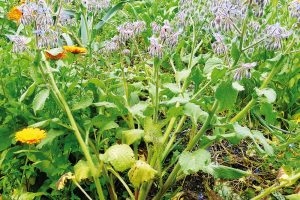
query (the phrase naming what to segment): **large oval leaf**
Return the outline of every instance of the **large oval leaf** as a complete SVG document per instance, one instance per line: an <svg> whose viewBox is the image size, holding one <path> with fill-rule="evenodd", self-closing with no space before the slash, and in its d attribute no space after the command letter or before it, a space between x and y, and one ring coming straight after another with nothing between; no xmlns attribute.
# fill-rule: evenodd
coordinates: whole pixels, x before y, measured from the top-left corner
<svg viewBox="0 0 300 200"><path fill-rule="evenodd" d="M102 159L106 162L110 163L114 168L116 170L122 172L128 169L133 165L135 161L134 157L134 153L130 146L125 144L120 144L122 145L116 144L118 145L114 145L107 149L107 150L103 156L102 155Z"/></svg>
<svg viewBox="0 0 300 200"><path fill-rule="evenodd" d="M49 96L49 89L43 89L45 90L41 90L35 97L33 101L33 109L35 113L40 110L42 110L46 101L46 100Z"/></svg>

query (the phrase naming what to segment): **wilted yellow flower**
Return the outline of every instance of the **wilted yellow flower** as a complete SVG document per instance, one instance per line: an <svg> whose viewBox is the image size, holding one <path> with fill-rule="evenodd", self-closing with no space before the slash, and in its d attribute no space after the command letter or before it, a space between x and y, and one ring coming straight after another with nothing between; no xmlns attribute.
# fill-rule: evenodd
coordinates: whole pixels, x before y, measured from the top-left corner
<svg viewBox="0 0 300 200"><path fill-rule="evenodd" d="M60 177L60 178L56 184L56 186L58 190L62 190L65 186L66 182L71 179L75 179L75 176L70 172L69 172L65 174Z"/></svg>
<svg viewBox="0 0 300 200"><path fill-rule="evenodd" d="M79 54L86 53L87 51L87 49L82 47L72 46L63 46L63 49L68 52L75 54Z"/></svg>
<svg viewBox="0 0 300 200"><path fill-rule="evenodd" d="M44 130L40 130L39 128L26 128L22 130L18 132L17 132L15 137L17 142L18 141L19 141L23 143L32 144L38 143L47 136Z"/></svg>
<svg viewBox="0 0 300 200"><path fill-rule="evenodd" d="M7 14L8 19L13 20L18 22L21 18L22 16L22 14L21 9L20 11L17 7L13 7Z"/></svg>

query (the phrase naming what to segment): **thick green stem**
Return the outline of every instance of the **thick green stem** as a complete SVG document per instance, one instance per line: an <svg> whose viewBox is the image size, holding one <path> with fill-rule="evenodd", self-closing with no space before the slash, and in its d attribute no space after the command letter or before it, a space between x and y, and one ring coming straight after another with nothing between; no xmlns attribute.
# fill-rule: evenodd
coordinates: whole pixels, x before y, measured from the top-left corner
<svg viewBox="0 0 300 200"><path fill-rule="evenodd" d="M134 195L127 184L126 183L123 179L119 174L120 173L118 173L114 170L112 168L108 168L108 172L109 171L115 176L116 176L123 185L127 191L129 195L131 198L132 199L134 200L135 199Z"/></svg>
<svg viewBox="0 0 300 200"><path fill-rule="evenodd" d="M130 108L129 101L129 94L128 85L125 74L124 67L122 63L122 60L120 56L120 61L122 76L124 90L125 96L126 105L129 109ZM135 127L133 117L131 113L129 111L128 116L128 121L129 119L128 126L132 129L136 128Z"/></svg>
<svg viewBox="0 0 300 200"><path fill-rule="evenodd" d="M205 122L201 128L197 133L193 139L188 143L188 145L184 151L191 151L194 146L195 146L203 134L205 133L209 126L214 115L217 110L218 106L218 102L216 100L215 103L214 103L211 111ZM162 199L163 194L170 188L175 181L178 173L181 168L178 162L177 163L163 186L156 195L153 200L158 200Z"/></svg>
<svg viewBox="0 0 300 200"><path fill-rule="evenodd" d="M215 101L214 103L211 111L205 122L201 128L193 138L188 144L185 150L186 151L191 151L192 149L200 139L208 128L214 115L217 110L219 104L218 101Z"/></svg>
<svg viewBox="0 0 300 200"><path fill-rule="evenodd" d="M97 176L97 170L94 163L93 164L92 158L89 151L87 146L86 146L84 141L77 126L76 122L70 109L66 101L60 92L57 86L55 81L49 64L46 60L44 54L42 53L43 60L45 64L47 72L44 74L48 74L49 78L50 84L54 92L59 99L59 100L62 104L70 122L75 134L77 141L78 141L81 148L90 168L92 173L93 177L97 190L100 200L105 200L100 182Z"/></svg>
<svg viewBox="0 0 300 200"><path fill-rule="evenodd" d="M154 62L154 72L155 88L155 97L154 102L155 100L154 109L154 117L153 115L154 122L157 122L158 120L159 104L159 63L156 63L155 65L155 59Z"/></svg>
<svg viewBox="0 0 300 200"><path fill-rule="evenodd" d="M162 160L164 160L170 152L173 144L175 142L177 134L178 134L183 125L186 120L187 117L186 116L182 116L171 138L167 144L167 145L162 155Z"/></svg>

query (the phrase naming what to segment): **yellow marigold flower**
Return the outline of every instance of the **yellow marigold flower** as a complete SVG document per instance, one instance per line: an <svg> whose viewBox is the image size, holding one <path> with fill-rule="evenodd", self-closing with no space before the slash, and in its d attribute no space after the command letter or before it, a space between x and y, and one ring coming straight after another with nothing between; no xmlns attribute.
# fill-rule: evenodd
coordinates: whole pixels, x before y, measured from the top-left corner
<svg viewBox="0 0 300 200"><path fill-rule="evenodd" d="M55 55L50 53L46 51L45 54L45 55L47 59L56 60L62 59L66 57L66 55L65 51L62 52Z"/></svg>
<svg viewBox="0 0 300 200"><path fill-rule="evenodd" d="M17 7L13 7L7 14L8 19L15 21L17 21L17 22L21 19L22 15L22 13Z"/></svg>
<svg viewBox="0 0 300 200"><path fill-rule="evenodd" d="M72 46L63 46L64 50L71 53L76 54L82 54L87 52L87 49L82 47Z"/></svg>
<svg viewBox="0 0 300 200"><path fill-rule="evenodd" d="M16 133L15 137L17 142L18 141L19 141L23 143L32 144L38 143L47 136L44 130L40 130L39 128L26 128Z"/></svg>

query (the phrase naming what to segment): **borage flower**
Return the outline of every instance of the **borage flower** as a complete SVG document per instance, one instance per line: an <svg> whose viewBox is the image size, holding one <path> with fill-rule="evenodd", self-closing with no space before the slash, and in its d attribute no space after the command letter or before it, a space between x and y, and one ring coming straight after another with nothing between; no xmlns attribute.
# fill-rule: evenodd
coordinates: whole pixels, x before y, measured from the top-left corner
<svg viewBox="0 0 300 200"><path fill-rule="evenodd" d="M216 40L213 44L212 42L212 48L215 54L216 53L218 55L222 55L226 53L228 50L228 49L224 42L224 39L222 35L218 33L215 33L214 36Z"/></svg>
<svg viewBox="0 0 300 200"><path fill-rule="evenodd" d="M153 34L154 33L155 34L159 33L161 29L160 24L159 26L156 22L152 22L151 25Z"/></svg>
<svg viewBox="0 0 300 200"><path fill-rule="evenodd" d="M40 141L46 137L46 133L45 131L38 128L26 128L16 133L15 137L16 141L18 141L22 143L31 144L39 143Z"/></svg>
<svg viewBox="0 0 300 200"><path fill-rule="evenodd" d="M229 1L224 1L226 0L221 1L217 0L219 1L212 1L211 12L215 15L215 19L211 22L212 27L217 29L218 30L229 31L233 30L235 26L245 15L243 11L244 11L244 7L242 5L238 4L234 4Z"/></svg>
<svg viewBox="0 0 300 200"><path fill-rule="evenodd" d="M87 49L82 47L72 46L63 46L63 49L67 52L69 52L75 54L83 54L87 52Z"/></svg>
<svg viewBox="0 0 300 200"><path fill-rule="evenodd" d="M7 35L7 36L13 43L13 47L12 52L16 53L20 53L26 50L27 46L26 48L27 43L29 43L31 39L24 36L14 35Z"/></svg>
<svg viewBox="0 0 300 200"><path fill-rule="evenodd" d="M294 1L290 3L289 7L290 15L293 17L297 18L300 23L300 1L298 0L294 0Z"/></svg>
<svg viewBox="0 0 300 200"><path fill-rule="evenodd" d="M152 57L156 57L161 58L163 54L163 47L159 42L158 38L157 38L153 36L149 39L150 41L150 45L148 51L149 49L149 53Z"/></svg>
<svg viewBox="0 0 300 200"><path fill-rule="evenodd" d="M29 2L25 3L20 6L20 10L22 11L21 23L24 25L27 25L33 23L35 21L37 9L38 8L36 3L34 2Z"/></svg>
<svg viewBox="0 0 300 200"><path fill-rule="evenodd" d="M265 35L268 37L266 41L265 42L268 50L276 50L282 48L282 44L283 40L284 39L288 38L293 32L287 30L278 23L271 25L267 25L267 26L265 30Z"/></svg>
<svg viewBox="0 0 300 200"><path fill-rule="evenodd" d="M19 22L22 16L22 12L19 8L15 7L13 7L7 14L8 19L11 20L18 22Z"/></svg>
<svg viewBox="0 0 300 200"><path fill-rule="evenodd" d="M49 29L47 30L39 29L33 32L37 35L38 42L38 46L39 48L46 47L50 47L52 48L57 46L58 45L58 41L59 35L58 37L58 32Z"/></svg>
<svg viewBox="0 0 300 200"><path fill-rule="evenodd" d="M241 64L241 67L237 69L234 76L234 80L242 80L242 79L244 76L249 79L251 78L251 69L253 69L256 65L257 67L257 63L255 62L251 63L245 63Z"/></svg>

